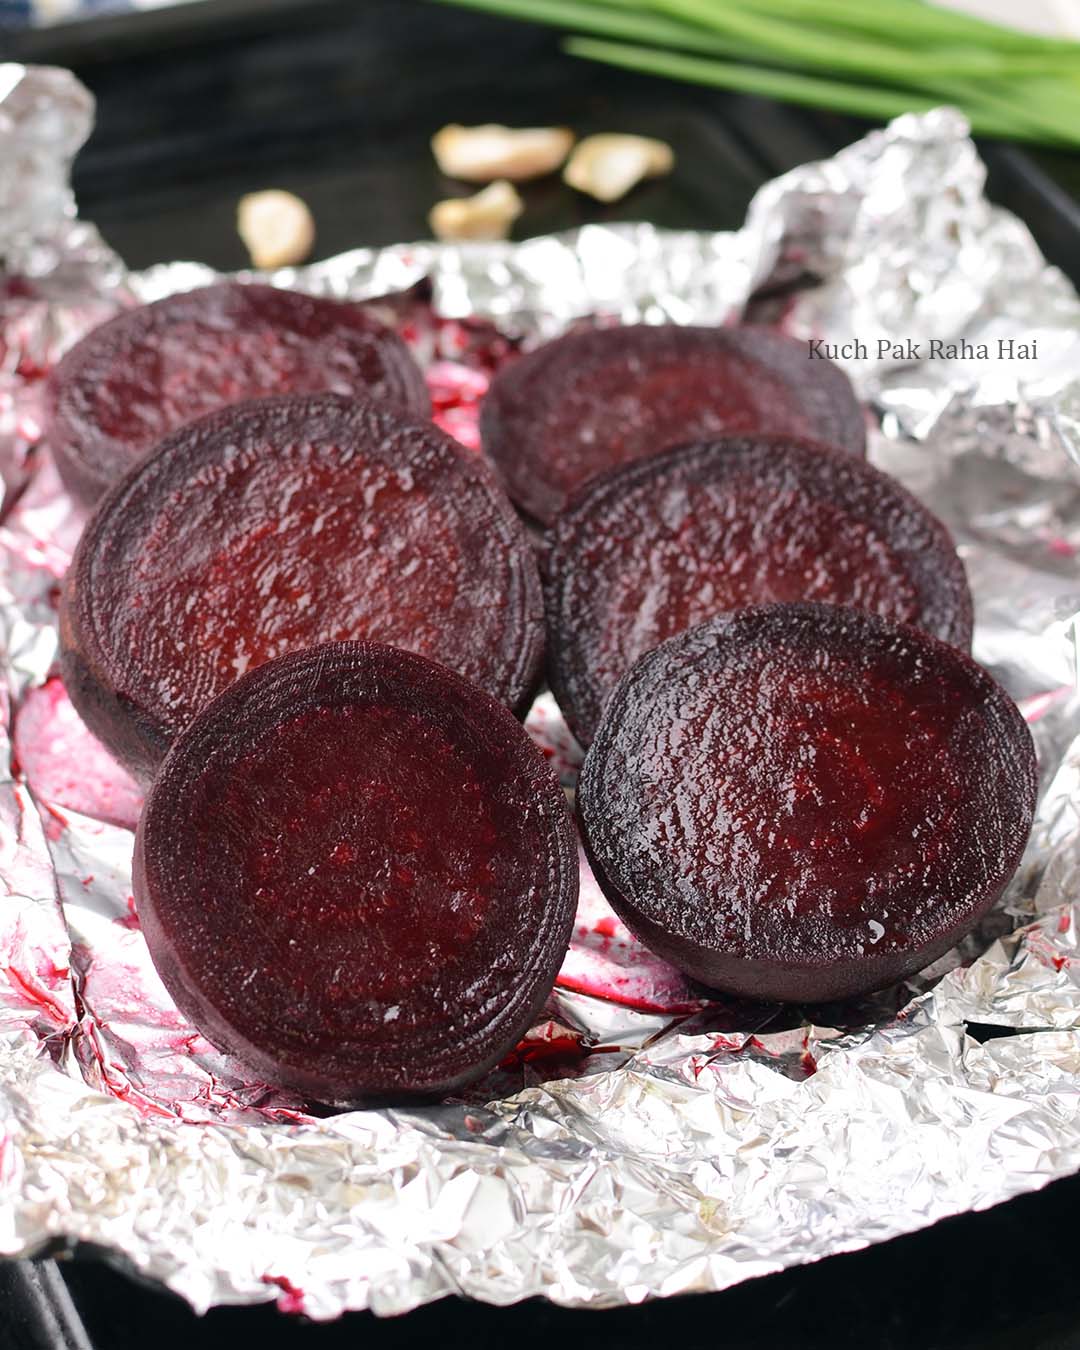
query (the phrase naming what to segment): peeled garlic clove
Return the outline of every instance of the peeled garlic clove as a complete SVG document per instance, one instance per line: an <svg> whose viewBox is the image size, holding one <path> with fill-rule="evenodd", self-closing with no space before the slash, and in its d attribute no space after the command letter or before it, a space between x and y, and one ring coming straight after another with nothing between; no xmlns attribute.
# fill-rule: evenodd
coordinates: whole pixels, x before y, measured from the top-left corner
<svg viewBox="0 0 1080 1350"><path fill-rule="evenodd" d="M429 223L436 238L444 240L498 240L506 238L514 221L523 211L524 205L520 196L509 182L502 180L492 184L471 197L446 199L435 204L428 216Z"/></svg>
<svg viewBox="0 0 1080 1350"><path fill-rule="evenodd" d="M624 196L643 179L670 173L674 165L674 155L670 146L663 141L629 134L608 133L588 136L578 144L564 170L563 179L570 186L603 202L613 202Z"/></svg>
<svg viewBox="0 0 1080 1350"><path fill-rule="evenodd" d="M471 127L450 123L433 136L431 145L438 167L444 175L472 182L488 182L499 179L523 181L554 172L564 162L574 143L574 133L565 127L514 129L494 123Z"/></svg>
<svg viewBox="0 0 1080 1350"><path fill-rule="evenodd" d="M237 229L250 254L252 263L256 268L270 270L302 262L309 256L315 240L315 224L311 213L304 200L285 190L267 190L245 195L237 205Z"/></svg>

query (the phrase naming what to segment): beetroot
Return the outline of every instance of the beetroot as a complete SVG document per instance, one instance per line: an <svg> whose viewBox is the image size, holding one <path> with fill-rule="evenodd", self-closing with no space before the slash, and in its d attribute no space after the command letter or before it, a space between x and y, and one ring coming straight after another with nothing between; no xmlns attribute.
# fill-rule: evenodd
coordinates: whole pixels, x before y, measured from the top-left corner
<svg viewBox="0 0 1080 1350"><path fill-rule="evenodd" d="M506 366L495 378L481 410L482 446L500 471L512 501L533 518L549 524L578 486L599 473L679 444L730 434L776 434L819 439L861 456L865 451L864 418L846 376L828 360L810 357L808 345L767 329L684 327L671 325L606 328L576 332L555 340Z"/></svg>
<svg viewBox="0 0 1080 1350"><path fill-rule="evenodd" d="M577 894L576 843L565 797L543 756L509 712L469 681L421 657L375 643L341 643L290 654L247 674L208 706L175 742L149 794L135 840L134 891L138 916L156 967L181 1011L215 1044L268 1079L329 1103L440 1096L478 1077L512 1049L547 996L568 944Z"/></svg>
<svg viewBox="0 0 1080 1350"><path fill-rule="evenodd" d="M945 527L893 479L849 455L790 440L745 438L685 447L613 471L584 485L553 527L545 580L550 679L559 704L582 745L591 741L604 704L618 679L638 657L665 639L716 614L752 603L804 600L842 604L873 610L892 620L914 624L959 647L971 644L972 604L962 562Z"/></svg>
<svg viewBox="0 0 1080 1350"><path fill-rule="evenodd" d="M61 607L61 665L71 699L91 730L139 777L149 776L175 736L212 698L245 671L286 652L325 641L370 638L422 653L464 674L517 711L526 710L542 671L543 622L539 579L527 535L488 467L438 429L383 405L323 394L281 396L226 408L174 433L102 501L81 538L64 585Z"/></svg>
<svg viewBox="0 0 1080 1350"><path fill-rule="evenodd" d="M288 392L332 391L384 399L408 411L427 415L430 405L423 377L400 337L359 306L258 284L225 283L183 293L121 313L83 337L61 360L48 380L46 435L65 485L83 504L91 505L166 434L215 408L252 398Z"/></svg>
<svg viewBox="0 0 1080 1350"><path fill-rule="evenodd" d="M598 881L620 916L649 948L707 986L754 999L811 1002L848 998L892 984L946 953L999 897L1019 863L1034 813L1037 773L1031 735L1010 697L964 653L918 631L861 611L817 604L750 607L677 635L641 659L615 689L584 767L577 794L588 854Z"/></svg>

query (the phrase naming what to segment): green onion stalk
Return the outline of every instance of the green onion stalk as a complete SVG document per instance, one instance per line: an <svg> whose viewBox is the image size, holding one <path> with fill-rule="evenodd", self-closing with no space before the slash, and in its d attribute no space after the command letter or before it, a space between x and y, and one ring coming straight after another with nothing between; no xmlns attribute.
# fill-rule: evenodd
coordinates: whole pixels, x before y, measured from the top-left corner
<svg viewBox="0 0 1080 1350"><path fill-rule="evenodd" d="M643 73L879 120L950 104L965 113L975 133L1066 148L1080 146L1080 43L1028 34L917 0L437 0L563 30L565 49L574 56Z"/></svg>

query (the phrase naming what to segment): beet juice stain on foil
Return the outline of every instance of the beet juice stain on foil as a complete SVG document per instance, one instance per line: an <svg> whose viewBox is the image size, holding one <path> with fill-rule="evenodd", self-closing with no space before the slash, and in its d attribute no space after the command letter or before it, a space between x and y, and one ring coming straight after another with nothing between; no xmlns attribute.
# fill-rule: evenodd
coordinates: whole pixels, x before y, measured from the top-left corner
<svg viewBox="0 0 1080 1350"><path fill-rule="evenodd" d="M1062 276L1043 262L1024 225L983 197L984 172L961 117L949 110L903 118L819 165L807 165L760 189L739 233L713 234L598 226L514 245L408 245L354 252L271 279L326 295L369 299L431 279L434 309L412 297L391 307L400 331L424 361L439 423L475 446L477 405L508 343L470 322L479 315L532 342L590 313L643 322L718 323L737 316L754 290L793 261L821 282L790 299L786 330L849 347L845 366L874 415L869 454L942 515L960 545L976 601L975 654L1020 702L1040 752L1042 801L1024 864L1005 898L975 935L903 989L838 1011L831 1025L792 1025L771 1008L710 1001L633 942L586 876L570 954L555 992L527 1040L468 1100L425 1110L354 1112L315 1120L296 1096L255 1080L186 1025L151 967L130 901L130 857L139 790L88 737L54 679L56 589L83 523L39 443L41 382L60 352L116 308L214 281L211 269L178 261L132 275L75 214L66 171L92 120L91 99L67 72L6 66L0 87L0 462L7 499L0 535L0 622L5 663L0 858L0 1252L26 1255L53 1239L87 1239L113 1250L196 1305L276 1299L318 1318L361 1307L394 1313L453 1292L501 1304L537 1293L567 1305L603 1305L710 1288L883 1239L1033 1188L1080 1167L1080 821L1080 707L1075 676L1080 496L1074 469L1080 443L1080 301ZM527 721L570 787L580 758L548 694ZM966 1020L1022 1031L979 1046L965 1035ZM999 340L1036 344L1037 359L997 359ZM937 356L901 362L909 339Z"/></svg>

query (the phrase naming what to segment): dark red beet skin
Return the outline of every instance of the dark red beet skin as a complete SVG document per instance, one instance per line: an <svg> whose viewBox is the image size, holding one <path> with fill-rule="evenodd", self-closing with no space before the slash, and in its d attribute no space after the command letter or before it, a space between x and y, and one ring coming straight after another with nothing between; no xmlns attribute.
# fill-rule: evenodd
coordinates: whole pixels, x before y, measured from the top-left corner
<svg viewBox="0 0 1080 1350"><path fill-rule="evenodd" d="M483 448L496 465L515 504L534 518L549 525L578 486L598 474L680 444L726 435L773 434L819 439L861 456L865 453L865 420L847 378L831 361L810 358L808 344L760 327L721 328L640 325L582 331L566 335L507 365L495 378L480 411Z"/></svg>
<svg viewBox="0 0 1080 1350"><path fill-rule="evenodd" d="M423 376L399 336L357 305L253 283L223 283L176 295L121 313L83 337L56 366L47 383L46 435L66 487L85 504L91 505L141 457L174 429L222 406L275 393L328 391L384 399L408 411L427 416L430 404Z"/></svg>
<svg viewBox="0 0 1080 1350"><path fill-rule="evenodd" d="M71 699L92 732L141 778L150 777L174 736L217 694L249 668L318 642L369 638L417 651L461 672L515 710L525 711L542 673L543 610L536 565L527 535L489 468L432 424L414 420L387 406L323 394L282 396L220 410L174 433L103 500L87 525L64 583L60 622L62 670Z"/></svg>
<svg viewBox="0 0 1080 1350"><path fill-rule="evenodd" d="M869 609L897 622L912 623L957 646L970 647L973 608L964 569L947 529L895 480L854 457L809 443L777 438L735 438L680 448L595 478L578 492L553 527L544 571L550 682L565 716L582 745L590 742L611 689L638 657L664 640L719 613L756 603L814 601Z"/></svg>
<svg viewBox="0 0 1080 1350"><path fill-rule="evenodd" d="M175 742L149 794L136 836L133 886L138 916L156 967L179 1008L219 1049L235 1054L263 1077L332 1104L445 1095L482 1074L513 1048L548 994L569 942L578 886L575 834L564 795L546 760L511 714L475 685L421 657L375 643L342 643L293 653L244 676L211 704Z"/></svg>
<svg viewBox="0 0 1080 1350"><path fill-rule="evenodd" d="M620 916L652 950L707 986L754 999L806 1002L841 1000L894 984L947 952L999 897L1019 863L1033 817L1038 772L1031 736L1014 703L980 666L946 643L864 612L818 604L751 607L680 634L642 658L618 685L585 762L577 796L588 854L598 881Z"/></svg>

